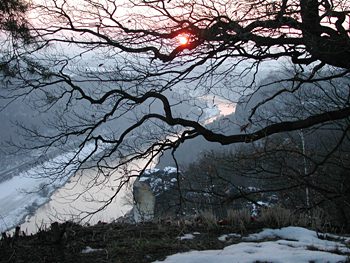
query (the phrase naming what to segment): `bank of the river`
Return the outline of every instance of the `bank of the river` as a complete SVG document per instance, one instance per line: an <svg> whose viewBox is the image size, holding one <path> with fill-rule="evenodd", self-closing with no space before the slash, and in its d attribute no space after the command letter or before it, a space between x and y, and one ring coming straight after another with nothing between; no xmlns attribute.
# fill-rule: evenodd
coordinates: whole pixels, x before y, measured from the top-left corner
<svg viewBox="0 0 350 263"><path fill-rule="evenodd" d="M11 180L3 182L0 187L5 188L0 196L0 230L3 231L14 227L19 224L28 233L34 233L42 227L45 227L55 221L62 222L69 220L77 222L84 218L83 222L97 223L98 221L111 222L115 219L124 215L131 209L132 198L130 198L130 189L123 187L118 194L108 206L101 211L98 211L115 193L119 186L122 174L117 172L107 179L103 177L97 178L94 169L84 170L84 175L67 176L65 180L61 180L57 186L48 182L45 178L33 179L24 174L23 176L14 176ZM203 117L203 122L208 123L215 121L220 116L224 116L230 114L234 111L234 107L228 101L215 97L202 97L201 101L208 101L207 110ZM143 167L148 160L144 160L130 165L136 167ZM34 174L41 167L32 169ZM47 187L41 190L41 185L47 185ZM71 178L66 184L64 181ZM89 213L95 213L91 216L88 216ZM61 155L55 158L62 158Z"/></svg>
<svg viewBox="0 0 350 263"><path fill-rule="evenodd" d="M92 262L96 263L101 262L122 262L133 263L150 262L163 259L167 256L178 252L182 252L192 250L215 249L220 249L224 247L225 243L219 241L218 236L223 233L227 233L228 229L223 227L217 228L197 227L181 225L157 224L142 224L138 225L118 224L98 224L94 226L84 227L80 225L70 223L66 223L61 225L53 224L47 231L43 230L34 235L26 236L22 236L5 240L0 240L0 262L24 262L28 263L33 262L48 262L52 263L59 262ZM186 233L192 233L198 232L196 240L182 240L178 237L182 236ZM83 251L89 252L89 248L93 249L90 254Z"/></svg>
<svg viewBox="0 0 350 263"><path fill-rule="evenodd" d="M256 222L246 223L244 229L239 225L224 225L199 223L193 224L186 224L173 221L134 225L113 223L109 224L98 224L94 226L83 226L71 223L57 224L52 224L48 230L41 230L36 235L25 236L19 230L17 235L0 239L0 262L8 262L15 263L19 262L34 263L42 262L59 263L73 262L98 263L126 263L161 262L165 259L167 263L175 262L202 263L211 263L215 262L228 263L236 262L241 263L268 262L295 262L306 263L313 262L350 263L350 237L330 234L325 234L300 227L286 227L278 229L265 229L261 231L263 224ZM191 252L169 256L174 254L187 251Z"/></svg>

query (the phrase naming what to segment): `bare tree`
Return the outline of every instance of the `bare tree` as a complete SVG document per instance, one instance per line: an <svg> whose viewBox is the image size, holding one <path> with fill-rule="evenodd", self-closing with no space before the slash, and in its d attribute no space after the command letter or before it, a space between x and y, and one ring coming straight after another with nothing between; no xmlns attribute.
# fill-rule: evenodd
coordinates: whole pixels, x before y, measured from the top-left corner
<svg viewBox="0 0 350 263"><path fill-rule="evenodd" d="M0 21L0 29L3 30L8 31L12 33L14 37L19 37L23 39L29 39L29 32L28 23L25 17L25 13L29 7L28 4L20 0L5 0L0 3L0 12L1 16Z"/></svg>
<svg viewBox="0 0 350 263"><path fill-rule="evenodd" d="M17 47L2 59L2 67L11 73L11 80L7 75L2 79L6 86L6 98L15 100L24 96L31 96L33 106L43 112L50 111L54 113L45 120L51 129L39 129L23 126L24 135L33 143L27 148L41 149L44 153L52 151L73 151L64 167L59 166L53 174L57 176L66 170L97 167L98 173L107 176L126 164L139 159L148 159L143 169L167 149L176 150L184 141L203 136L206 140L224 145L253 142L274 134L313 127L325 123L348 118L350 114L349 92L345 93L342 104L310 111L306 106L304 114L261 121L257 112L270 102L281 98L283 94L295 92L311 85L313 89L321 89L324 82L336 83L338 78L348 78L350 69L349 2L340 0L323 0L236 1L130 0L121 1L107 0L103 1L83 0L79 2L64 0L49 0L36 3L29 13L30 32L37 40L29 46ZM248 108L247 118L236 125L240 129L225 131L205 125L202 106L196 98L207 96L220 96L235 103L242 94L250 98L272 84L280 86ZM260 83L267 70L279 71L282 66L288 68L289 73L278 74L268 83ZM127 173L121 186L134 174ZM349 83L342 84L349 89Z"/></svg>

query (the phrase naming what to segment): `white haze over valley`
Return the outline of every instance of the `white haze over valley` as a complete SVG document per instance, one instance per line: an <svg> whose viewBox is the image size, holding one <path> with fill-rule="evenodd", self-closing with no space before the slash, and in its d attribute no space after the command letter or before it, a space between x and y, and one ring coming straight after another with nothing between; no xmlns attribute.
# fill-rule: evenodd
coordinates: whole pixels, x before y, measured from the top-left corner
<svg viewBox="0 0 350 263"><path fill-rule="evenodd" d="M119 177L117 175L111 178L109 183L104 182L102 185L97 185L85 193L80 195L90 183L89 179L94 178L94 171L84 172L83 180L77 182L73 179L71 183L66 183L73 176L68 166L66 170L68 172L58 180L53 181L49 178L44 178L45 169L49 175L53 169L56 169L71 157L71 153L65 153L47 161L43 164L33 167L14 176L10 179L0 183L0 232L11 229L20 224L23 224L21 228L29 233L35 232L40 228L46 227L51 223L55 221L63 222L67 220L80 220L80 212L92 212L100 207L101 203L97 200L105 200L112 196L114 192L118 187L117 183L111 182ZM213 97L201 97L200 100L204 102L206 106L203 113L202 122L207 123L212 122L219 117L228 115L234 113L234 106L229 102L217 96ZM123 215L131 209L131 205L124 200L126 195L127 189L123 189L114 201L105 209L92 217L88 217L85 221L89 220L90 223L96 223L99 221L104 221L109 222ZM93 145L89 145L80 153L81 157L85 156L93 150ZM142 167L142 163L137 163L138 167ZM93 201L89 196L93 196L96 200Z"/></svg>

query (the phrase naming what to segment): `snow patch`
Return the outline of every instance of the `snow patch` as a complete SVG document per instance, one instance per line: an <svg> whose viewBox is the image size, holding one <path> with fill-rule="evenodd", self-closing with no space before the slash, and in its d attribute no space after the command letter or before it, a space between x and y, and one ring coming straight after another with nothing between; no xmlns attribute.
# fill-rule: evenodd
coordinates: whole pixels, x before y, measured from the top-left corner
<svg viewBox="0 0 350 263"><path fill-rule="evenodd" d="M214 262L227 263L252 263L256 262L285 263L307 263L311 262L320 263L337 263L346 261L350 251L345 245L340 242L323 240L318 238L316 232L300 227L288 227L280 229L266 229L259 233L250 235L243 240L256 241L254 242L243 242L226 247L221 250L194 251L183 253L179 253L168 257L163 261L155 261L155 263L179 263L210 263ZM282 240L272 241L256 242L267 238L283 238ZM238 234L229 234L219 237L219 240L224 241L228 235L238 236ZM335 251L344 253L344 255L333 253ZM345 240L347 239L339 236L339 240Z"/></svg>
<svg viewBox="0 0 350 263"><path fill-rule="evenodd" d="M82 250L81 253L84 254L92 253L97 252L104 251L104 249L95 249L88 246Z"/></svg>
<svg viewBox="0 0 350 263"><path fill-rule="evenodd" d="M241 238L241 235L239 234L233 233L229 233L231 234L226 234L222 235L219 237L218 238L219 241L225 242L231 239L232 238Z"/></svg>
<svg viewBox="0 0 350 263"><path fill-rule="evenodd" d="M196 237L192 234L184 234L183 236L179 236L178 239L183 240L191 240L195 238Z"/></svg>
<svg viewBox="0 0 350 263"><path fill-rule="evenodd" d="M148 169L143 172L145 173L143 174L148 175L159 172L161 170L156 168L150 168L152 169Z"/></svg>
<svg viewBox="0 0 350 263"><path fill-rule="evenodd" d="M350 253L350 248L348 248L343 244L339 243L339 242L320 239L315 231L310 230L300 227L293 227L292 226L279 229L264 229L261 233L252 234L247 237L244 237L243 240L248 241L257 241L265 239L272 239L279 238L284 239L279 241L280 244L288 245L293 246L301 246L305 248L311 246L317 249L325 251L331 251L338 250L344 253Z"/></svg>
<svg viewBox="0 0 350 263"><path fill-rule="evenodd" d="M168 166L163 169L165 171L163 172L170 173L177 173L177 169L174 167Z"/></svg>

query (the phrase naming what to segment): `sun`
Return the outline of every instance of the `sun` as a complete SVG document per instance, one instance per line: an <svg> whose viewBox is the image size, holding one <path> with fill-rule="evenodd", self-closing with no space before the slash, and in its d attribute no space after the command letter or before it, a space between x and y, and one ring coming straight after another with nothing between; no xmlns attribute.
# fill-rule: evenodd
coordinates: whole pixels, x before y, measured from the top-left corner
<svg viewBox="0 0 350 263"><path fill-rule="evenodd" d="M180 45L184 45L188 44L189 40L189 37L186 35L179 35L177 38L178 41Z"/></svg>

